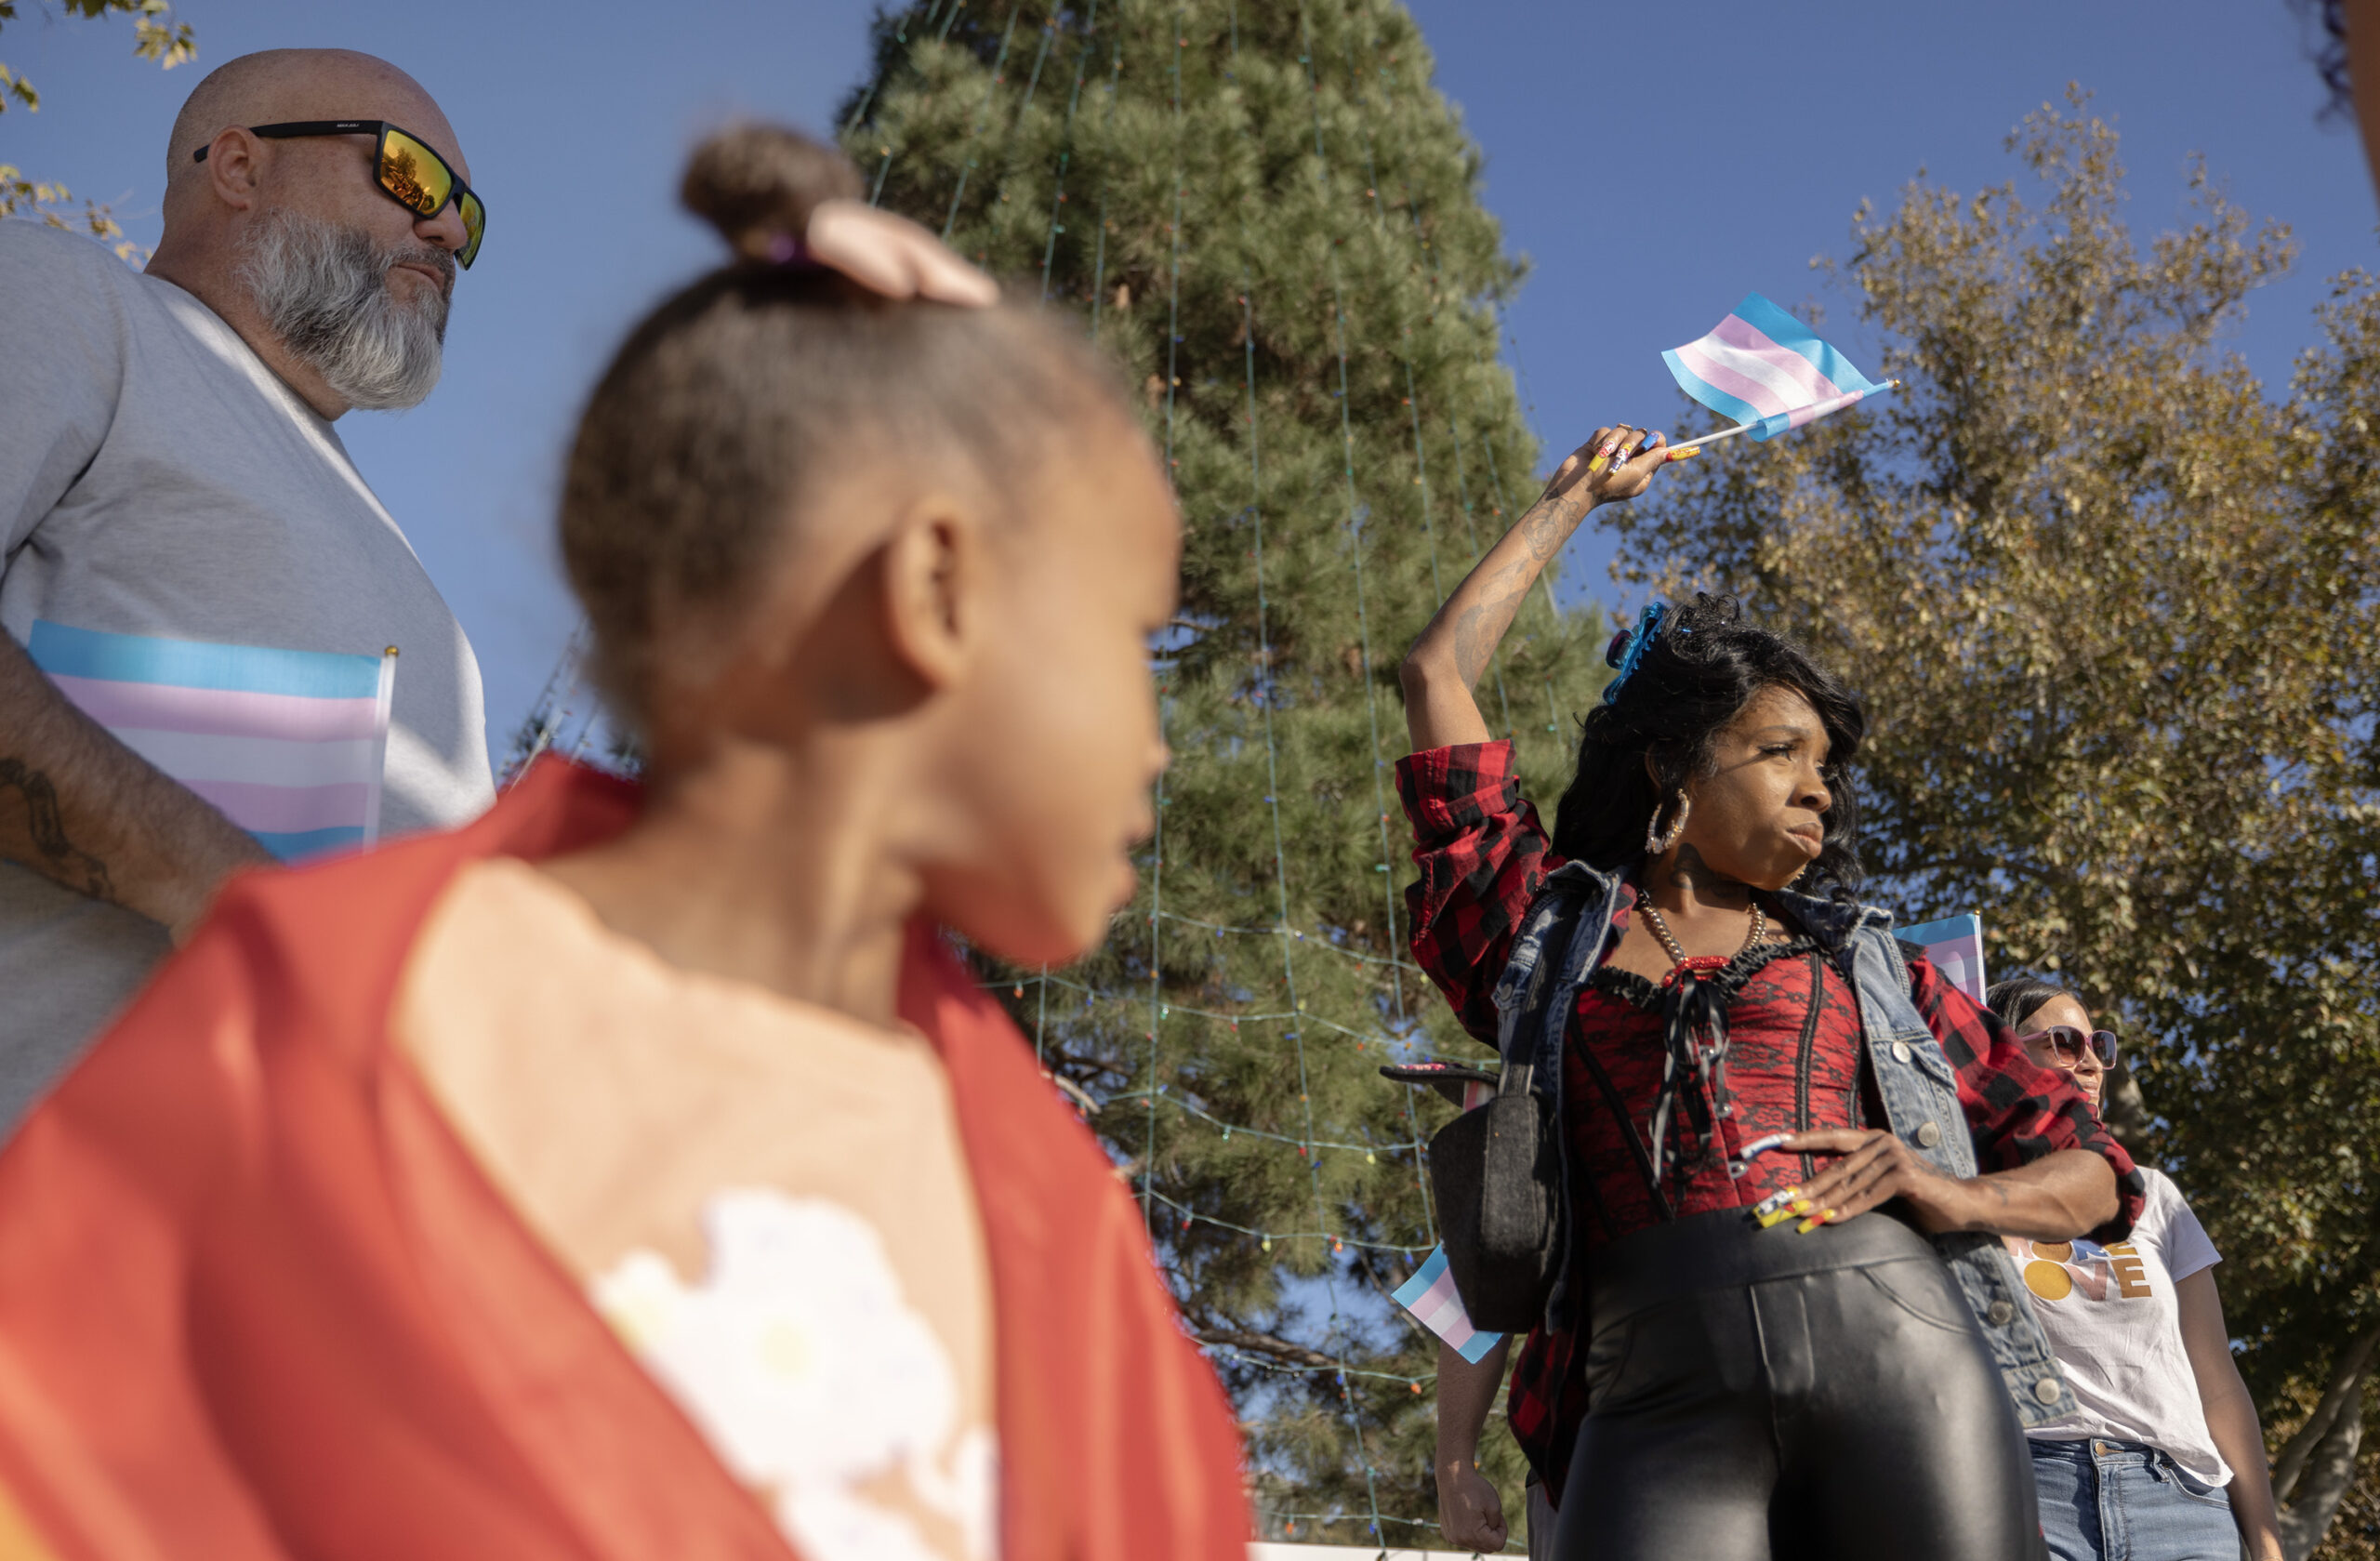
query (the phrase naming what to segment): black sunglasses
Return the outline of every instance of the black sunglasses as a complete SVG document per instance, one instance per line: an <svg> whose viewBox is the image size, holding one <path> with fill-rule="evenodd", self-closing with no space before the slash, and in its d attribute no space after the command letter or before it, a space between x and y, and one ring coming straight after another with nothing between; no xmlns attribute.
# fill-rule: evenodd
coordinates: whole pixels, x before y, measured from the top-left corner
<svg viewBox="0 0 2380 1561"><path fill-rule="evenodd" d="M484 205L437 152L413 134L385 121L341 120L278 123L246 127L250 133L269 139L369 134L378 137L375 158L376 182L382 192L423 218L435 218L452 201L456 205L466 229L467 242L455 257L461 268L469 269L478 252L484 233ZM205 162L209 147L203 145L194 151L193 162Z"/></svg>
<svg viewBox="0 0 2380 1561"><path fill-rule="evenodd" d="M2029 1033L2019 1037L2020 1040L2047 1042L2059 1065L2069 1068L2079 1065L2086 1051L2095 1056L2103 1068L2112 1068L2116 1060L2117 1038L2114 1032L2103 1029L2086 1032L2069 1025L2054 1025L2045 1030Z"/></svg>

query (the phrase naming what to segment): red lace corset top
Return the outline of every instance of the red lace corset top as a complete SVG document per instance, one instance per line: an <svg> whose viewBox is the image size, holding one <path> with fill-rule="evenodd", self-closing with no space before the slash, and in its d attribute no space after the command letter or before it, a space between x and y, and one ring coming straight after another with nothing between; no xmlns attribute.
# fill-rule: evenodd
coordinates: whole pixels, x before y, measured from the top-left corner
<svg viewBox="0 0 2380 1561"><path fill-rule="evenodd" d="M1772 1151L1755 1158L1740 1179L1731 1176L1728 1164L1744 1145L1771 1133L1863 1125L1859 1019L1849 983L1805 937L1747 948L1732 959L1693 960L1699 978L1715 986L1726 1004L1729 1042L1726 1069L1730 1108L1726 1116L1701 1078L1688 1075L1678 1089L1701 1094L1717 1135L1712 1155L1678 1150L1684 1135L1674 1136L1658 1202L1650 1184L1652 1120L1664 1065L1662 988L1636 973L1605 965L1580 994L1571 1045L1564 1049L1564 1119L1581 1249L1587 1250L1669 1216L1752 1204L1808 1176L1808 1158Z"/></svg>

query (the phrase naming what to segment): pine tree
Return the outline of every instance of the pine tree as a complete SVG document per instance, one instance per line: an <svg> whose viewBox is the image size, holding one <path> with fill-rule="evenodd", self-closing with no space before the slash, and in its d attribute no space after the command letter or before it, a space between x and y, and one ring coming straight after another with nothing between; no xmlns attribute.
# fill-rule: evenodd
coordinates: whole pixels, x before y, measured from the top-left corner
<svg viewBox="0 0 2380 1561"><path fill-rule="evenodd" d="M1157 659L1172 768L1159 787L1159 836L1145 856L1141 894L1097 956L1068 971L985 971L1105 1142L1143 1205L1172 1289L1239 1402L1268 1533L1412 1544L1436 1510L1429 1474L1434 1343L1385 1300L1435 1240L1419 1144L1449 1115L1442 1102L1379 1078L1379 1065L1423 1054L1483 1057L1410 962L1402 894L1409 840L1391 774L1406 747L1395 663L1445 593L1535 493L1536 448L1498 352L1498 306L1520 277L1478 195L1481 158L1430 81L1432 61L1411 18L1392 0L1320 0L1241 7L1233 0L941 0L879 18L874 78L843 106L842 139L880 204L921 220L1025 297L1068 311L1125 365L1179 492L1185 528L1183 610ZM1549 595L1525 613L1482 695L1490 722L1516 736L1531 796L1550 798L1568 774L1576 713L1601 687L1604 627L1595 612L1556 615ZM1505 1436L1488 1438L1517 1529L1519 1462Z"/></svg>

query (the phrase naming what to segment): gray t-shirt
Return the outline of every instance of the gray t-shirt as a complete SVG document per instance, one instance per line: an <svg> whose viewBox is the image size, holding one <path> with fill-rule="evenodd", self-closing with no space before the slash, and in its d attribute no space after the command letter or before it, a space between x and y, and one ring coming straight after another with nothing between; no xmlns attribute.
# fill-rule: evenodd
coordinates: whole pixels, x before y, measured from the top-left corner
<svg viewBox="0 0 2380 1561"><path fill-rule="evenodd" d="M380 836L467 822L493 801L479 669L468 641L396 525L355 469L332 426L298 398L216 313L175 284L136 273L94 242L20 220L0 222L0 623L21 645L48 641L189 655L191 645L240 647L251 660L287 652L376 656L399 649L375 801ZM168 949L165 929L139 915L61 889L21 866L0 862L0 1135L81 1052ZM152 760L178 775L175 757L218 739L188 729L165 734ZM304 813L337 787L250 789ZM273 703L221 683L209 696ZM315 749L292 747L301 769Z"/></svg>

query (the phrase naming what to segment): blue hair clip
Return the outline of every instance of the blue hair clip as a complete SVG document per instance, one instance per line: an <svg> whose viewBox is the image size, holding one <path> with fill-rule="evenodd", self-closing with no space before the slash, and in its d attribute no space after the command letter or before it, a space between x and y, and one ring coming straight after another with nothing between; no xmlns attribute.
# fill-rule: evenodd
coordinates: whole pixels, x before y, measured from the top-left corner
<svg viewBox="0 0 2380 1561"><path fill-rule="evenodd" d="M1614 704L1622 687L1637 670L1646 648L1658 631L1665 615L1664 605L1657 602L1644 609L1634 628L1616 636L1606 650L1606 664L1618 669L1604 690L1603 700L1606 705Z"/></svg>

